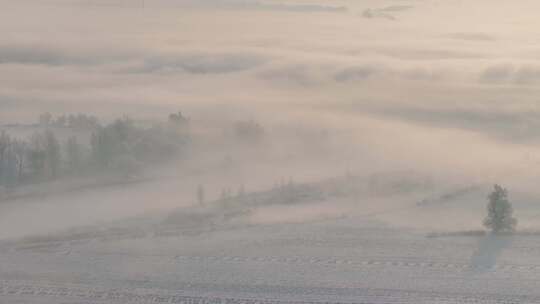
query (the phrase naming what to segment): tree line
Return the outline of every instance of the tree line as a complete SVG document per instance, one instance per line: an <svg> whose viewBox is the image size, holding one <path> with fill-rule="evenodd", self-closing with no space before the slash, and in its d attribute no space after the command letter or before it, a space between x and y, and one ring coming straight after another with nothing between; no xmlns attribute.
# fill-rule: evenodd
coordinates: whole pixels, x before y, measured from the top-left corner
<svg viewBox="0 0 540 304"><path fill-rule="evenodd" d="M107 124L101 124L95 117L82 114L76 115L63 115L56 118L46 113L39 116L39 128L29 138L20 138L11 135L5 131L0 132L0 186L10 187L28 183L50 181L66 176L81 175L88 175L104 172L112 172L125 176L134 175L147 163L169 159L186 147L189 141L189 135L186 127L189 121L180 113L174 115L174 120L170 117L166 123L156 124L150 127L138 126L136 122L127 117L121 118ZM59 131L67 128L70 132L68 136Z"/></svg>

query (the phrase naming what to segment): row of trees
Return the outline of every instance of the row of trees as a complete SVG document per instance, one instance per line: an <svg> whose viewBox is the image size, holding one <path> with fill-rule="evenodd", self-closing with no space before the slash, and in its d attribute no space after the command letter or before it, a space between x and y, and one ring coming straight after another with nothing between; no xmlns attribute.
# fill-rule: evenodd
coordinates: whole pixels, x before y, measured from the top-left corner
<svg viewBox="0 0 540 304"><path fill-rule="evenodd" d="M10 136L5 132L0 133L0 184L9 185L14 185L24 180L31 175L34 178L54 178L59 174L61 159L61 146L55 135L50 131L37 132L32 135L28 141L21 140Z"/></svg>
<svg viewBox="0 0 540 304"><path fill-rule="evenodd" d="M513 209L511 204L508 199L508 191L495 183L493 191L488 196L487 215L483 222L484 226L496 234L514 233L518 221L513 217ZM297 185L290 181L287 184L283 183L277 185L271 190L259 193L251 198L254 201L262 204L289 204L304 200L316 200L321 199L325 196L321 191L308 185ZM223 189L219 201L226 205L233 201L240 203L245 199L246 193L243 184L238 190L237 194L233 197L231 189ZM197 186L197 200L200 206L205 204L205 189L203 185Z"/></svg>
<svg viewBox="0 0 540 304"><path fill-rule="evenodd" d="M178 154L188 143L188 134L171 122L146 128L137 126L135 122L126 117L103 126L99 123L91 128L90 136L85 132L74 132L70 135L62 138L55 132L56 128L49 126L37 131L25 140L11 136L4 131L0 133L0 185L9 186L15 186L23 183L54 180L62 176L71 175L85 175L108 171L125 176L136 174L139 169L147 163L166 160ZM87 121L88 116L81 116L80 122Z"/></svg>
<svg viewBox="0 0 540 304"><path fill-rule="evenodd" d="M45 127L70 128L80 130L92 130L100 126L98 118L94 116L80 113L78 114L73 114L65 115L65 114L55 117L47 112L40 115L38 122L40 126Z"/></svg>

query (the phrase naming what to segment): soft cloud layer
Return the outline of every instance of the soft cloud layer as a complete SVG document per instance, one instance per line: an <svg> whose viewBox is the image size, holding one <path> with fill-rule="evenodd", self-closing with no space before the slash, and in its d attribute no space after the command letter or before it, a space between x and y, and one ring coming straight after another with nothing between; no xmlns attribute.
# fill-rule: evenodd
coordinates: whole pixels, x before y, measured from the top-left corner
<svg viewBox="0 0 540 304"><path fill-rule="evenodd" d="M522 1L518 7L511 1L492 2L485 0L457 4L443 1L337 1L242 1L238 0L178 1L168 0L131 2L115 0L81 1L42 0L0 1L4 9L0 13L0 26L5 32L0 38L0 121L32 120L42 111L61 112L84 111L112 117L123 113L144 118L162 117L180 108L196 115L214 117L228 109L227 115L245 115L272 124L288 123L311 125L359 134L364 139L369 138L369 148L377 152L389 147L400 151L399 155L385 154L382 158L403 157L404 162L423 164L426 158L414 156L419 151L432 148L442 132L451 132L455 153L449 155L439 150L434 156L430 169L436 168L437 163L452 168L452 158L468 157L471 149L464 147L474 142L477 155L492 153L493 146L503 145L506 151L494 159L522 159L523 146L535 151L539 137L540 113L536 99L540 77L540 43L535 39L539 4L533 1ZM405 140L396 140L391 135L414 139L415 151L407 155L410 144ZM374 140L382 132L390 138ZM465 165L459 159L453 164Z"/></svg>

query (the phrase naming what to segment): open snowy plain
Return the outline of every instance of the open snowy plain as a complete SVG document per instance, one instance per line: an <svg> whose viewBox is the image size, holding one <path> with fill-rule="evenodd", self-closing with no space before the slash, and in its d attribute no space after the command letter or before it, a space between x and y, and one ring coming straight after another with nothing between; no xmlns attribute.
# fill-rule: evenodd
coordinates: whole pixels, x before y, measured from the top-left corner
<svg viewBox="0 0 540 304"><path fill-rule="evenodd" d="M484 187L472 187L452 192L419 191L426 186L421 183L403 184L399 178L382 186L395 188L393 195L352 191L371 179L347 176L312 183L280 185L268 190L250 192L230 198L225 202L219 199L202 206L189 205L126 219L115 219L95 225L84 225L63 229L36 231L21 237L4 238L0 245L0 303L320 303L538 303L540 299L540 237L531 235L493 237L463 233L456 235L433 234L433 227L443 227L446 217L468 218L465 213L455 210L466 209L472 219L482 217L485 202ZM15 216L18 209L8 203L1 207ZM128 187L108 191L116 194L134 190ZM59 200L57 195L43 201L31 201L24 204L43 204L48 199ZM72 208L80 208L88 201L73 201ZM106 194L92 196L96 201L108 199ZM367 198L379 201L376 205L364 203ZM433 224L425 224L430 217Z"/></svg>
<svg viewBox="0 0 540 304"><path fill-rule="evenodd" d="M0 185L0 304L221 303L225 304L336 303L540 303L540 131L540 40L538 36L540 4L539 0L9 0L0 0L0 130L29 143L17 147L39 153L15 153L6 175L39 173L16 186L6 183ZM126 114L145 128L168 118L188 126L190 147L177 155L181 165L166 163L159 156L145 164L145 174L117 182L77 169L42 181L39 142L29 140L35 128L79 113L98 117L104 125ZM487 199L494 183L506 187L518 222L516 235L494 237L483 233ZM266 137L252 147L230 135L235 122L258 126ZM106 136L107 150L122 156L136 147L153 150L155 136L145 136L144 145L129 145ZM102 156L98 138L86 130L78 135L89 155ZM70 123L56 121L56 133L61 142L74 133ZM206 196L198 204L197 189L204 187ZM60 158L51 157L58 170ZM88 166L103 158L92 157ZM110 162L100 164L111 172ZM35 119L49 112L49 119Z"/></svg>

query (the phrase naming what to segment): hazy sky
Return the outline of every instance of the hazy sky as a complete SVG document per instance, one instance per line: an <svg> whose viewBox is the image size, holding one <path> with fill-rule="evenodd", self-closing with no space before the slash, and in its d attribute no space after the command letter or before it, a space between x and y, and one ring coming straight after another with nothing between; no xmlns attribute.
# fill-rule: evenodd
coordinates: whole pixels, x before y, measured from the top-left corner
<svg viewBox="0 0 540 304"><path fill-rule="evenodd" d="M368 144L373 154L410 164L422 163L432 169L459 170L473 166L483 175L487 169L501 173L537 165L540 119L537 99L540 82L540 38L537 33L539 3L535 1L478 0L474 1L420 0L335 1L163 0L144 1L112 0L0 0L0 122L11 122L32 119L45 110L55 113L85 111L108 117L127 114L142 118L162 117L165 113L181 108L194 115L252 116L267 123L290 121L351 131L348 141L353 144Z"/></svg>

